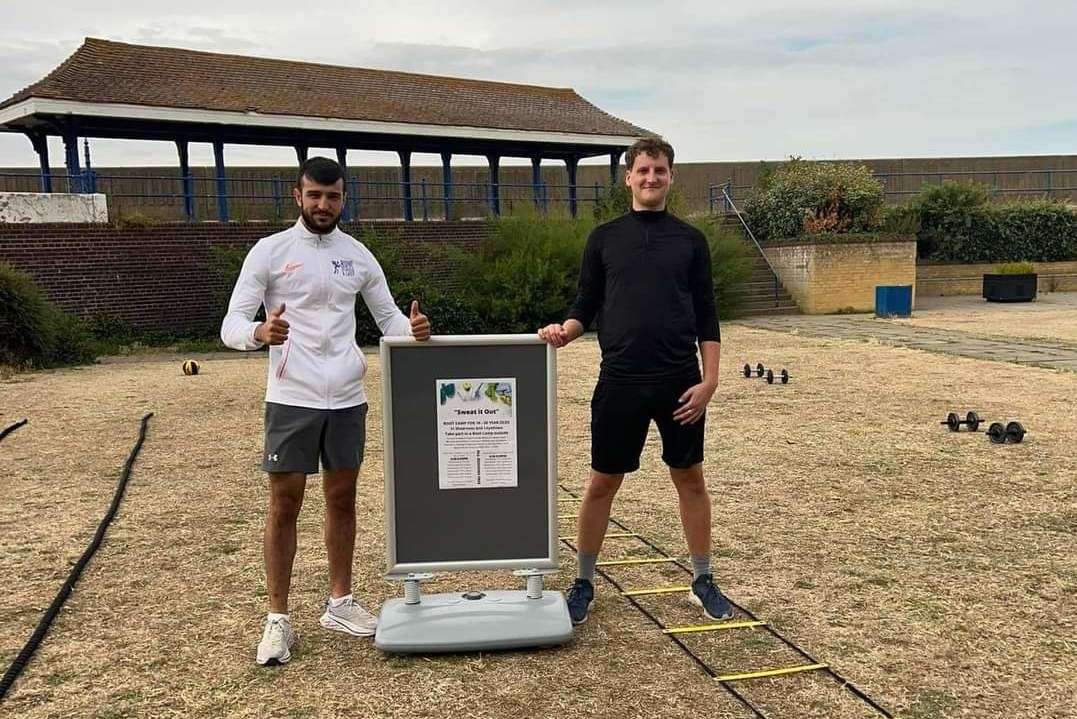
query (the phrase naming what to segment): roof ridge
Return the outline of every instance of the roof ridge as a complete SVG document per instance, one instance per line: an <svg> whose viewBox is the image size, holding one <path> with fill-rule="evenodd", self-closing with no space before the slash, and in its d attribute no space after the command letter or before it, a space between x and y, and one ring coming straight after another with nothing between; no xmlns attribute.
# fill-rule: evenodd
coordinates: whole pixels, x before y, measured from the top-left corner
<svg viewBox="0 0 1077 719"><path fill-rule="evenodd" d="M72 56L88 44L92 43L107 46L120 46L143 49L162 50L212 57L224 57L245 60L255 60L285 64L297 64L353 71L357 70L388 75L471 83L479 85L492 85L510 88L524 88L568 94L580 97L573 87L557 87L525 83L516 83L494 80L423 73L320 62L296 59L276 58L258 55L248 55L200 50L164 45L146 45L86 36L83 44Z"/></svg>

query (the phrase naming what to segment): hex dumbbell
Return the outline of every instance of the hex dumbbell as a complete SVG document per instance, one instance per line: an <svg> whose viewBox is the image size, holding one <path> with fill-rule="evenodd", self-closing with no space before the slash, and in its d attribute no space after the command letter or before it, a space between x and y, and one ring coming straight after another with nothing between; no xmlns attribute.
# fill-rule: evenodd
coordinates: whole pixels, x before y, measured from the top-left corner
<svg viewBox="0 0 1077 719"><path fill-rule="evenodd" d="M782 384L788 384L790 376L787 370L783 367L778 378ZM766 380L768 384L773 384L775 380L775 375L772 369L768 369L766 372Z"/></svg>
<svg viewBox="0 0 1077 719"><path fill-rule="evenodd" d="M970 431L977 431L980 424L984 420L978 416L975 411L969 411L966 415L965 420L960 420L958 415L953 412L948 413L946 420L939 423L947 426L953 432L959 431L961 425L967 425Z"/></svg>
<svg viewBox="0 0 1077 719"><path fill-rule="evenodd" d="M758 363L754 370L756 377L764 377L765 368L762 363ZM745 378L751 378L752 376L753 370L750 365L746 363L743 367L743 374Z"/></svg>
<svg viewBox="0 0 1077 719"><path fill-rule="evenodd" d="M1023 441L1026 431L1022 425L1016 421L1012 421L1004 425L998 422L992 423L986 433L990 439L992 443L999 444L1008 443L1019 443Z"/></svg>

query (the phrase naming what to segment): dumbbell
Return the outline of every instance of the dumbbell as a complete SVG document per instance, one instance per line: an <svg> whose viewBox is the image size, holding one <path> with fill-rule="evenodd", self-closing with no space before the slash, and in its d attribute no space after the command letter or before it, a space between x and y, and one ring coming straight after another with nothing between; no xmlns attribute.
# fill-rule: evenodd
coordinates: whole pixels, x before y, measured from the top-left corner
<svg viewBox="0 0 1077 719"><path fill-rule="evenodd" d="M961 425L968 425L970 431L977 431L979 426L983 419L978 416L976 412L971 411L966 414L965 420L960 420L957 414L952 412L948 414L946 420L939 423L947 426L953 432L959 431Z"/></svg>
<svg viewBox="0 0 1077 719"><path fill-rule="evenodd" d="M986 433L990 439L992 443L1001 444L1008 442L1013 443L1019 443L1023 441L1026 431L1022 425L1016 421L1012 421L1004 426L998 422L992 423Z"/></svg>
<svg viewBox="0 0 1077 719"><path fill-rule="evenodd" d="M758 363L754 370L756 377L763 377L765 370L763 363ZM743 368L743 374L746 379L752 377L753 370L747 362Z"/></svg>
<svg viewBox="0 0 1077 719"><path fill-rule="evenodd" d="M788 384L789 378L790 376L787 370L783 368L779 376L780 382L783 384ZM775 375L772 369L768 369L766 372L766 380L768 384L773 384L775 380Z"/></svg>

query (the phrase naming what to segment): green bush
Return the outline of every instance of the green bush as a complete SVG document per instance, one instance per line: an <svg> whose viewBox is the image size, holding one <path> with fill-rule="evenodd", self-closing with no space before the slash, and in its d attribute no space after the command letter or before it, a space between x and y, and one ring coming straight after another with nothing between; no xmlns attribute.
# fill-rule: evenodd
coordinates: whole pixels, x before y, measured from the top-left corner
<svg viewBox="0 0 1077 719"><path fill-rule="evenodd" d="M45 298L30 276L5 263L0 263L0 364L28 368L41 368L75 364L93 363L95 356L88 332L80 320L59 310Z"/></svg>
<svg viewBox="0 0 1077 719"><path fill-rule="evenodd" d="M483 333L526 333L548 323L562 321L575 296L582 252L588 235L594 224L592 220L555 217L542 218L532 211L522 211L518 214L491 220L491 235L477 251L456 251L452 253L461 286L459 297L479 315Z"/></svg>
<svg viewBox="0 0 1077 719"><path fill-rule="evenodd" d="M795 237L803 234L822 233L866 232L877 229L884 200L882 184L874 178L869 168L861 164L837 162L809 162L794 156L787 162L761 173L760 180L745 204L750 226L759 240Z"/></svg>
<svg viewBox="0 0 1077 719"><path fill-rule="evenodd" d="M720 319L729 319L737 316L743 300L741 287L751 274L753 259L739 233L734 230L705 218L693 218L692 224L702 231L707 238L710 247L716 307Z"/></svg>
<svg viewBox="0 0 1077 719"><path fill-rule="evenodd" d="M910 206L919 217L918 244L918 256L922 258L936 255L945 244L952 252L954 247L963 244L973 231L981 233L994 231L988 226L989 220L985 213L991 200L991 187L979 183L951 181L947 180L940 184L926 187L915 197Z"/></svg>
<svg viewBox="0 0 1077 719"><path fill-rule="evenodd" d="M435 334L473 334L482 332L479 313L461 298L438 287L433 280L421 271L406 268L403 261L403 251L398 234L393 232L380 232L370 227L363 227L359 233L359 239L375 256L384 272L395 303L405 315L409 314L412 300L419 300L421 312L429 317ZM376 345L380 341L381 333L361 297L357 295L356 306L356 339L361 346ZM449 262L449 251L432 251L430 255L432 260L439 262Z"/></svg>
<svg viewBox="0 0 1077 719"><path fill-rule="evenodd" d="M879 224L879 231L887 234L911 236L918 236L921 228L920 209L913 203L897 205L885 205L880 209Z"/></svg>
<svg viewBox="0 0 1077 719"><path fill-rule="evenodd" d="M996 274L1012 275L1027 274L1031 274L1035 273L1034 263L1022 261L1020 262L1013 262L1001 264L995 270Z"/></svg>
<svg viewBox="0 0 1077 719"><path fill-rule="evenodd" d="M394 302L405 315L409 315L411 302L419 300L420 311L430 319L434 335L480 334L485 332L481 318L478 313L468 302L457 296L440 290L421 278L389 285L394 294ZM361 346L377 345L382 334L359 296L356 308L356 341Z"/></svg>
<svg viewBox="0 0 1077 719"><path fill-rule="evenodd" d="M920 228L918 235L918 253L920 257L945 262L976 263L991 263L1023 260L1043 262L1077 260L1077 212L1062 203L1042 200L995 204L989 204L990 193L984 186L949 182L926 190L913 203L919 208Z"/></svg>

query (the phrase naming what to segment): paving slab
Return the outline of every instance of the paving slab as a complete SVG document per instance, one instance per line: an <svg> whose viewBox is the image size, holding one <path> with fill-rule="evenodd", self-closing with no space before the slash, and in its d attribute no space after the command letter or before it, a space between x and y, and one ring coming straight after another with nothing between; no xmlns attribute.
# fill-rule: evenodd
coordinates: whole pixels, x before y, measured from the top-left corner
<svg viewBox="0 0 1077 719"><path fill-rule="evenodd" d="M795 315L752 317L736 320L740 324L755 328L796 333L807 336L859 340L875 340L891 346L899 346L945 354L1073 371L1077 371L1077 343L1051 340L1033 340L1017 337L1010 339L995 337L985 337L957 330L910 326L899 321L877 318L871 314L826 316ZM962 306L958 305L954 310L960 312ZM1077 311L1073 320L1077 323Z"/></svg>

